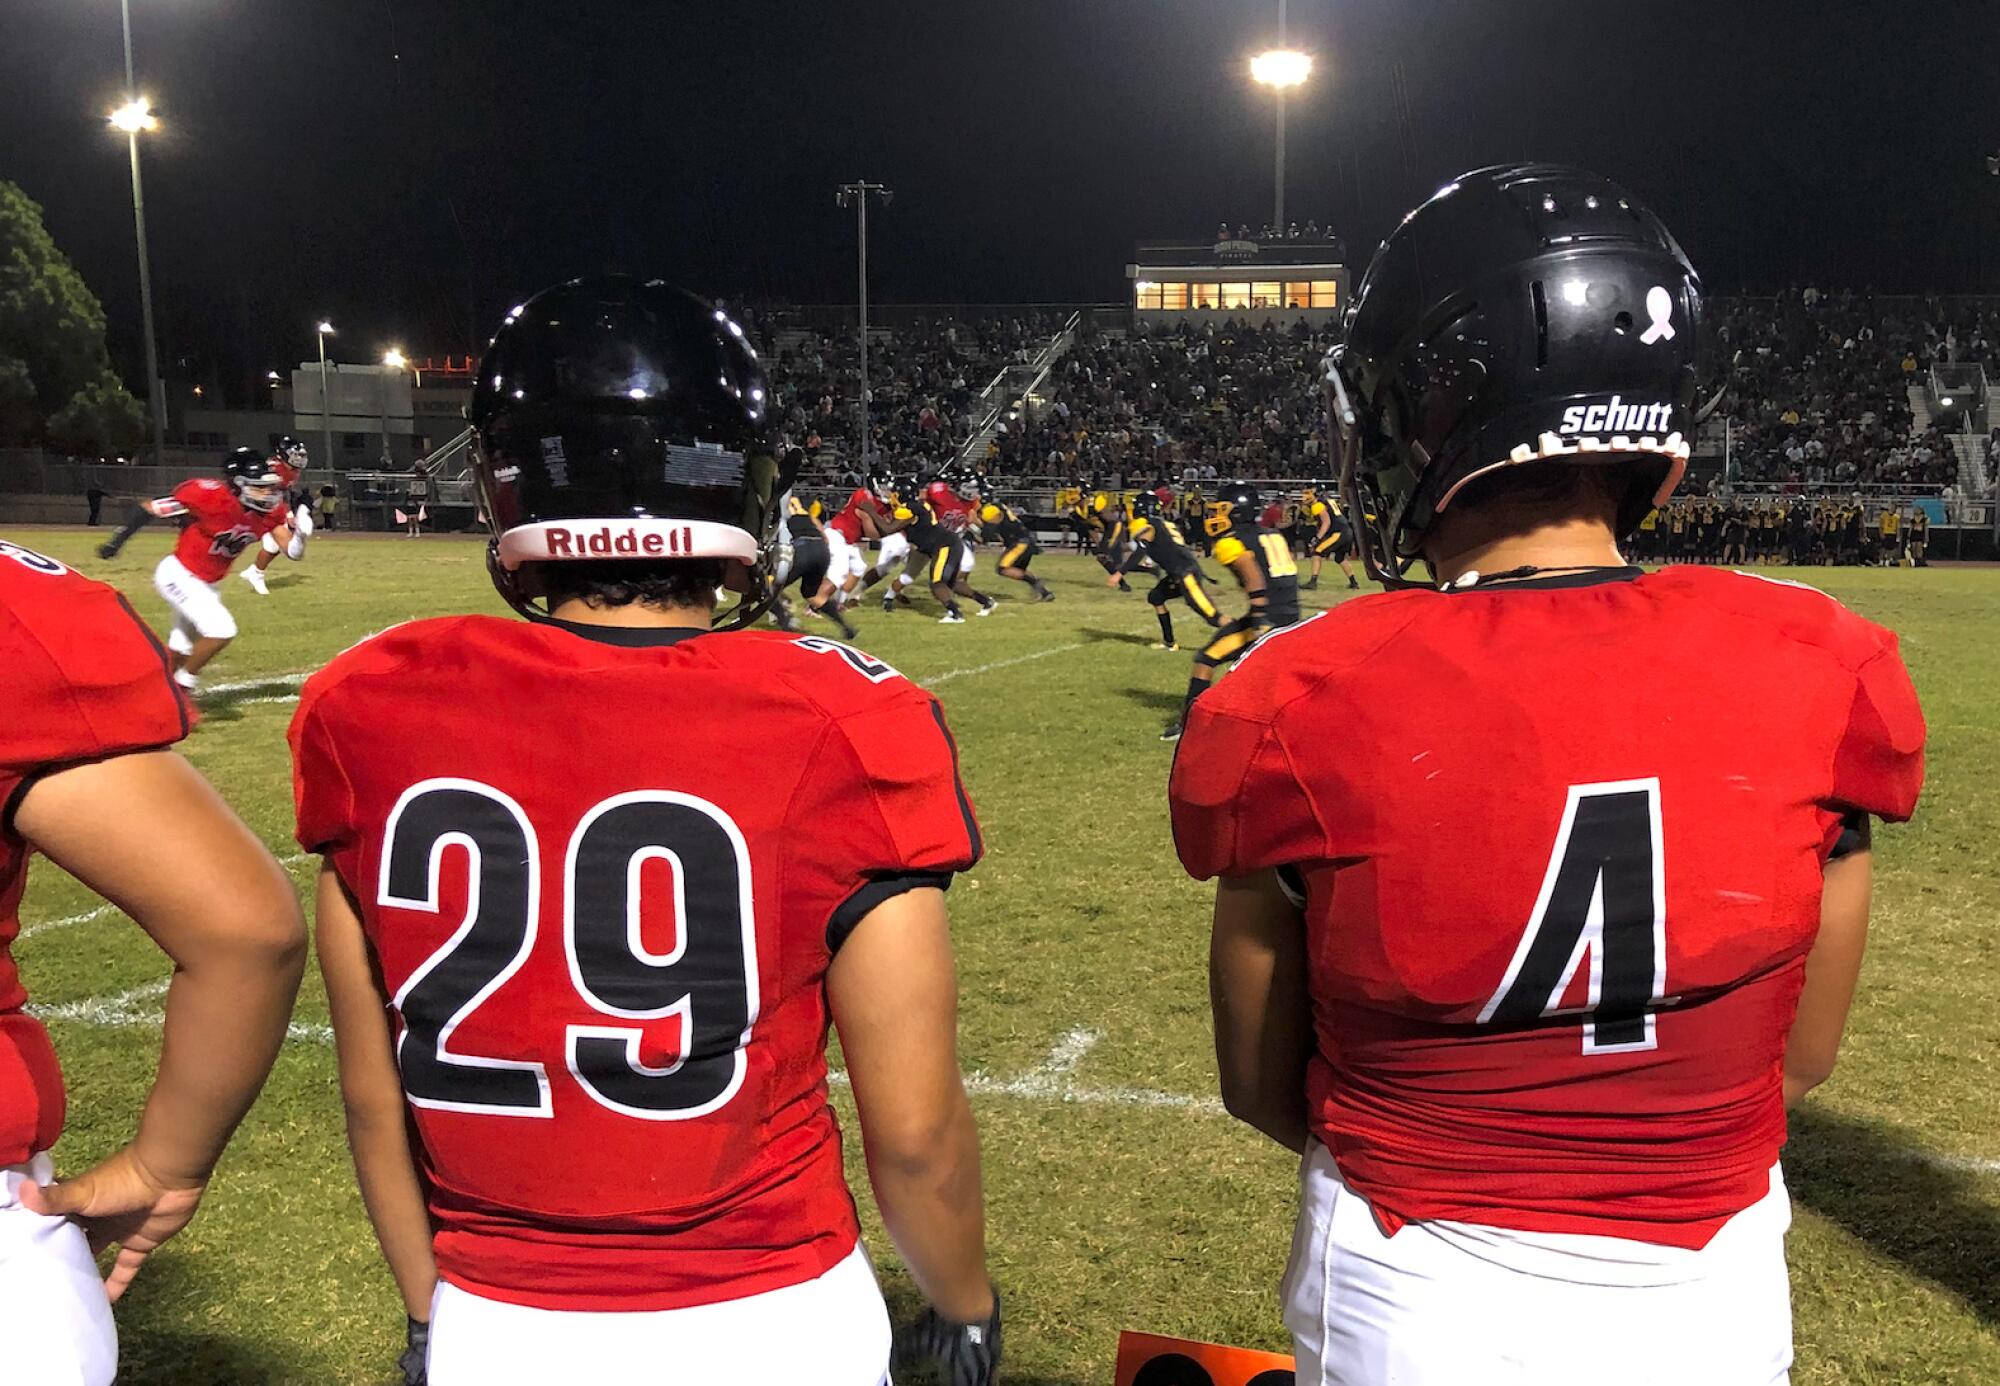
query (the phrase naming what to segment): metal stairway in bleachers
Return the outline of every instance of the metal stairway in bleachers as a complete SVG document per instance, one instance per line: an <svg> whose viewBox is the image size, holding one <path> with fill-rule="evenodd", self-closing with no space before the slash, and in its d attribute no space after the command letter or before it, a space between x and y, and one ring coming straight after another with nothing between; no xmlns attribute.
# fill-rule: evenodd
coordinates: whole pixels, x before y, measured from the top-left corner
<svg viewBox="0 0 2000 1386"><path fill-rule="evenodd" d="M1073 312L1058 331L1024 364L1009 364L996 375L979 395L972 434L958 452L956 462L960 468L969 468L985 458L989 446L1007 421L1032 408L1039 402L1037 393L1057 363L1073 344L1082 315Z"/></svg>

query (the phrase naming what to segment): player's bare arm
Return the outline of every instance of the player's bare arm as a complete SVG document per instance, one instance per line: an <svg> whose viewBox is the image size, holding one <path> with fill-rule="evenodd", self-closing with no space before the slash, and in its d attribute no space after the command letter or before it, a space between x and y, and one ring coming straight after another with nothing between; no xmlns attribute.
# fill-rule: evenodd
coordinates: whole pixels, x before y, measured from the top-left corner
<svg viewBox="0 0 2000 1386"><path fill-rule="evenodd" d="M315 917L316 949L334 1031L348 1142L370 1222L411 1321L426 1322L437 1276L432 1247L433 1231L409 1143L405 1101L395 1060L389 1004L368 947L362 920L343 882L330 864L319 871Z"/></svg>
<svg viewBox="0 0 2000 1386"><path fill-rule="evenodd" d="M827 976L827 994L858 1109L869 1176L886 1229L927 1301L943 1316L962 1325L984 1322L994 1311L994 1293L986 1268L978 1133L960 1073L957 1048L957 984L943 891L919 888L889 899L864 916L835 956Z"/></svg>
<svg viewBox="0 0 2000 1386"><path fill-rule="evenodd" d="M117 1301L150 1254L191 1220L222 1150L259 1091L284 1039L304 964L306 939L295 892L283 870L201 776L176 753L155 750L65 768L32 783L15 811L15 828L45 854L132 916L173 961L158 1073L132 1142L88 1171L45 1187L23 1186L22 1201L36 1212L70 1217L84 1226L94 1250L116 1243L121 1247L107 1277L107 1293Z"/></svg>
<svg viewBox="0 0 2000 1386"><path fill-rule="evenodd" d="M1219 879L1211 935L1210 991L1222 1101L1229 1113L1292 1151L1304 1151L1307 1142L1306 1067L1314 1044L1306 986L1307 964L1303 914L1284 894L1273 871Z"/></svg>
<svg viewBox="0 0 2000 1386"><path fill-rule="evenodd" d="M1790 1107L1831 1076L1857 985L1866 944L1872 886L1871 826L1866 815L1851 830L1852 848L1829 861L1825 869L1819 932L1807 959L1805 980L1784 1053L1784 1097Z"/></svg>

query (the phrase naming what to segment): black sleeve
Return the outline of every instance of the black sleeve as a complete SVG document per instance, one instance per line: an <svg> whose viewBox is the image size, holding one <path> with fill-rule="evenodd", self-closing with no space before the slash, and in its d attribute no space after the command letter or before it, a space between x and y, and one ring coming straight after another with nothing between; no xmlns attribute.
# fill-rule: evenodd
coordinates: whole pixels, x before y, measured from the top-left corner
<svg viewBox="0 0 2000 1386"><path fill-rule="evenodd" d="M837 953L857 925L875 908L890 899L913 890L925 888L949 889L952 878L949 873L908 872L874 877L845 899L835 910L827 926L826 937L829 954Z"/></svg>
<svg viewBox="0 0 2000 1386"><path fill-rule="evenodd" d="M1857 810L1844 815L1841 830L1829 854L1829 860L1837 860L1861 851L1872 850L1872 825L1870 817L1866 812Z"/></svg>

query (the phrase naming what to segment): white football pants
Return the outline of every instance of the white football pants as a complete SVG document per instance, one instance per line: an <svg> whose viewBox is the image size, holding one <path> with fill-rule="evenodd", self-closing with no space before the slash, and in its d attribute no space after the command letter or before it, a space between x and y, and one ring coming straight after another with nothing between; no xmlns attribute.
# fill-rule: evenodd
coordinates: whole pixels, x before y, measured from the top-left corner
<svg viewBox="0 0 2000 1386"><path fill-rule="evenodd" d="M192 652L194 638L233 639L238 633L236 622L222 601L216 586L194 576L176 556L168 553L155 568L154 581L155 589L172 611L175 624L168 641L169 648L183 655Z"/></svg>
<svg viewBox="0 0 2000 1386"><path fill-rule="evenodd" d="M111 1307L82 1229L65 1219L40 1216L19 1205L17 1192L22 1182L49 1183L55 1176L48 1154L37 1154L29 1164L0 1168L0 1316L4 1316L4 1374L7 1380L44 1386L109 1386L117 1374L118 1342Z"/></svg>
<svg viewBox="0 0 2000 1386"><path fill-rule="evenodd" d="M429 1386L542 1386L556 1382L646 1384L725 1383L736 1386L887 1386L891 1333L887 1312L865 1250L858 1245L852 1254L817 1279L748 1297L681 1309L633 1312L559 1311L526 1307L485 1298L440 1281L433 1298L427 1373Z"/></svg>
<svg viewBox="0 0 2000 1386"><path fill-rule="evenodd" d="M1781 1172L1774 1165L1770 1194L1731 1219L1705 1247L1695 1251L1599 1236L1515 1232L1463 1222L1411 1223L1385 1237L1364 1199L1345 1187L1326 1148L1313 1142L1301 1167L1302 1203L1283 1289L1285 1320L1294 1337L1298 1386L1681 1386L1785 1386L1792 1358L1791 1315L1783 1244L1791 1212Z"/></svg>

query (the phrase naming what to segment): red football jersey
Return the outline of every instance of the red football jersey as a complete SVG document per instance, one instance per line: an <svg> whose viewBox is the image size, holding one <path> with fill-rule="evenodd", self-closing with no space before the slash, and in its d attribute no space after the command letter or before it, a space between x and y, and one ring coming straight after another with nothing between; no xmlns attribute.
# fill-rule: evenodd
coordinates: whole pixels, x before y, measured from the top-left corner
<svg viewBox="0 0 2000 1386"><path fill-rule="evenodd" d="M957 494L943 481L933 481L925 490L925 497L930 503L940 522L955 532L962 532L970 526L972 515L971 503Z"/></svg>
<svg viewBox="0 0 2000 1386"><path fill-rule="evenodd" d="M1849 812L1906 820L1922 785L1924 721L1893 636L1810 588L1727 572L1677 567L1642 577L1634 570L1447 592L1413 590L1355 600L1264 640L1194 706L1170 788L1177 850L1196 878L1275 868L1304 894L1316 1050L1307 1081L1310 1121L1347 1179L1385 1221L1457 1219L1534 1232L1584 1232L1697 1248L1730 1216L1762 1197L1785 1134L1781 1059L1818 923L1824 865Z"/></svg>
<svg viewBox="0 0 2000 1386"><path fill-rule="evenodd" d="M303 471L301 467L281 457L272 457L271 462L272 469L288 491L297 485Z"/></svg>
<svg viewBox="0 0 2000 1386"><path fill-rule="evenodd" d="M209 478L186 481L174 490L171 499L192 518L181 532L174 554L194 577L213 584L226 577L237 556L268 533L289 521L289 508L282 503L268 513L247 508L226 481Z"/></svg>
<svg viewBox="0 0 2000 1386"><path fill-rule="evenodd" d="M13 814L23 790L42 773L66 764L177 742L190 730L188 703L169 677L166 654L116 590L76 574L57 561L0 540L0 1165L20 1164L54 1144L64 1120L62 1079L46 1029L23 1009L28 998L9 950L17 934L30 848L13 829Z"/></svg>
<svg viewBox="0 0 2000 1386"><path fill-rule="evenodd" d="M857 488L851 494L843 508L826 522L826 527L836 530L852 545L859 547L865 538L860 515L864 510L873 514L879 531L888 525L879 498L866 489Z"/></svg>
<svg viewBox="0 0 2000 1386"><path fill-rule="evenodd" d="M979 858L979 835L939 704L887 666L832 641L767 632L702 634L543 624L470 616L400 626L345 653L307 683L292 729L299 842L328 856L358 900L398 1020L398 1060L419 1139L442 1276L480 1294L522 1304L578 1310L651 1310L731 1299L813 1279L853 1251L858 1231L827 1091L825 974L841 938L876 903L913 884L941 884Z"/></svg>

